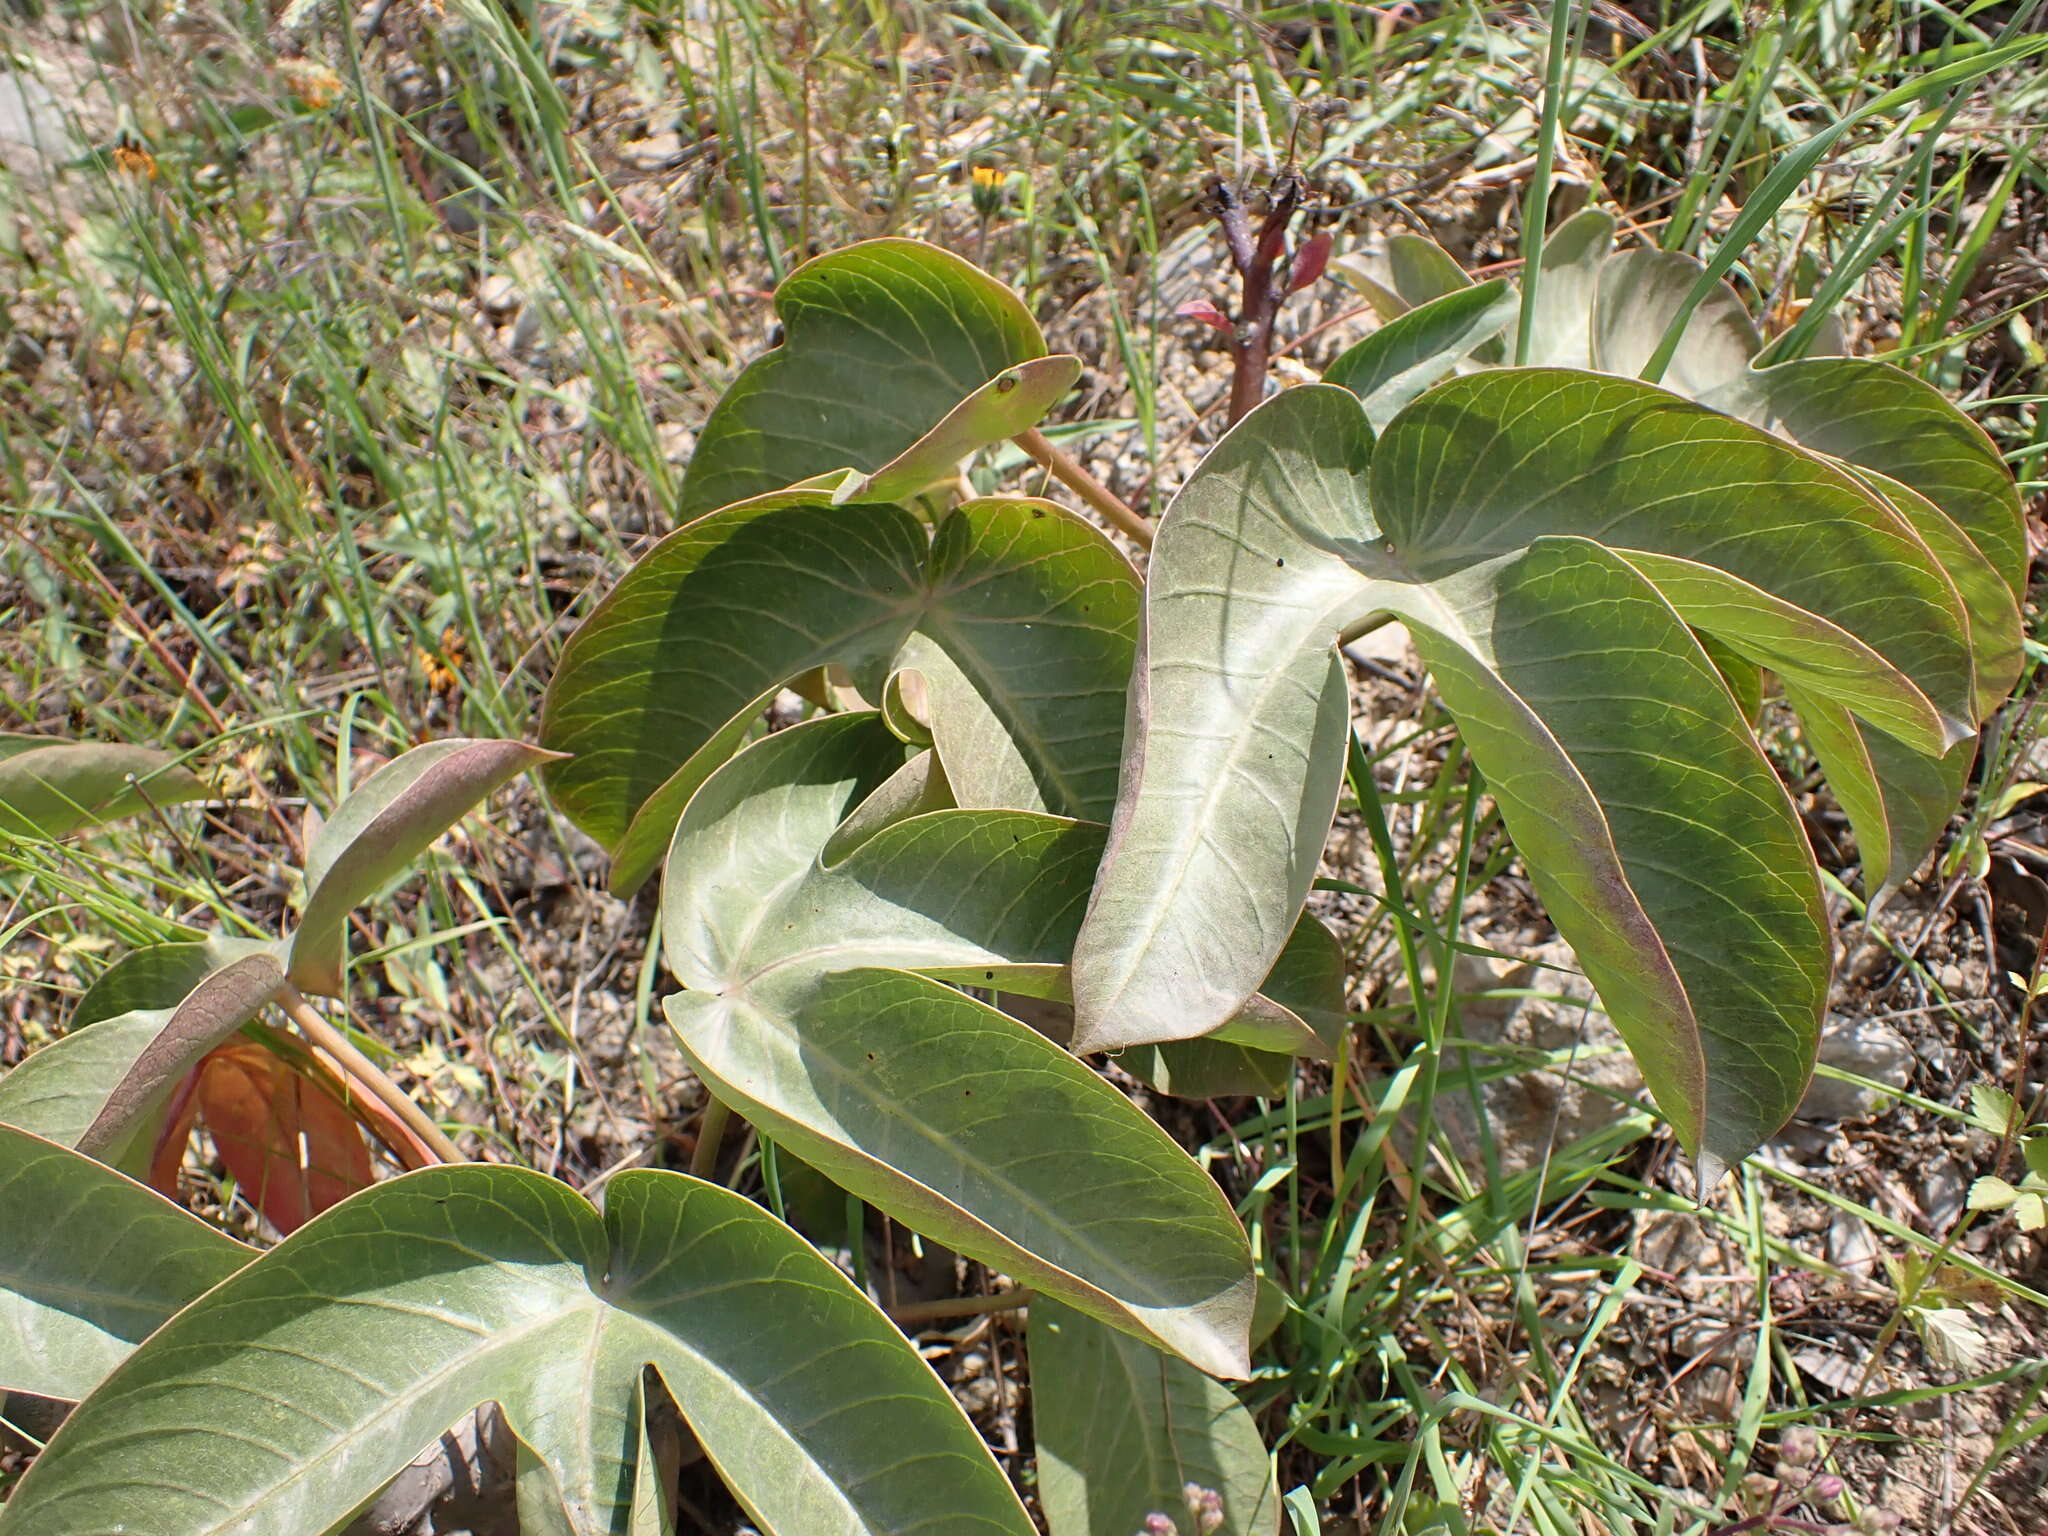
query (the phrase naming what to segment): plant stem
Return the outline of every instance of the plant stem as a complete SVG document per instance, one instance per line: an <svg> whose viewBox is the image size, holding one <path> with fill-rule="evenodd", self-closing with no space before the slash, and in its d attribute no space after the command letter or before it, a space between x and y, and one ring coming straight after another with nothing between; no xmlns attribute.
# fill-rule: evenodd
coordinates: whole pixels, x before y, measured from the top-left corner
<svg viewBox="0 0 2048 1536"><path fill-rule="evenodd" d="M1018 1287L984 1296L964 1296L905 1304L885 1310L887 1316L902 1327L916 1326L923 1323L1016 1310L1028 1306L1035 1295L1029 1288Z"/></svg>
<svg viewBox="0 0 2048 1536"><path fill-rule="evenodd" d="M1276 177L1268 192L1266 211L1255 232L1250 225L1242 190L1220 176L1212 179L1206 190L1207 207L1221 229L1240 279L1241 307L1231 331L1233 373L1227 424L1233 425L1263 400L1271 358L1274 324L1289 290L1291 267L1281 260L1287 229L1302 200L1306 187L1299 175L1287 170Z"/></svg>
<svg viewBox="0 0 2048 1536"><path fill-rule="evenodd" d="M729 1108L707 1092L707 1100L701 1116L696 1144L692 1152L688 1171L692 1176L709 1181L714 1180L720 1153L731 1114Z"/></svg>
<svg viewBox="0 0 2048 1536"><path fill-rule="evenodd" d="M389 1076L316 1012L297 988L286 982L278 998L285 1012L314 1044L327 1053L361 1088L387 1106L442 1162L457 1163L467 1161L457 1147Z"/></svg>
<svg viewBox="0 0 2048 1536"><path fill-rule="evenodd" d="M1012 439L1019 447L1121 531L1146 548L1151 548L1154 535L1151 523L1132 509L1082 466L1051 442L1037 428L1029 428Z"/></svg>

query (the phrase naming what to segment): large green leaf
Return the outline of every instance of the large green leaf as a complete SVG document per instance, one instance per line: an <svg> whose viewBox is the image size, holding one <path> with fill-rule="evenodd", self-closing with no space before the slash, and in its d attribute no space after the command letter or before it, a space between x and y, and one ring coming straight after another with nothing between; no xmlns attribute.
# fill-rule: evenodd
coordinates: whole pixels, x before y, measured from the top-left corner
<svg viewBox="0 0 2048 1536"><path fill-rule="evenodd" d="M1734 288L1716 280L1689 320L1661 386L1822 452L1892 477L1930 499L1977 546L2016 596L2024 584L2026 553L2014 480L1985 432L1936 388L1886 363L1822 355L1756 368L1759 337ZM1590 208L1575 215L1546 240L1528 361L1533 365L1580 367L1632 376L1640 371L1706 269L1692 257L1670 251L1610 249L1614 219ZM1407 267L1440 272L1450 258L1411 235ZM1328 381L1351 385L1333 366ZM1446 333L1440 345L1455 348L1457 339Z"/></svg>
<svg viewBox="0 0 2048 1536"><path fill-rule="evenodd" d="M127 744L68 742L40 736L0 733L0 837L54 839L158 807L207 797L207 787L169 753Z"/></svg>
<svg viewBox="0 0 2048 1536"><path fill-rule="evenodd" d="M890 677L911 670L921 675L937 750L959 804L1104 817L1112 803L1140 590L1130 564L1098 530L1050 503L1027 500L970 501L931 530L900 506L861 502L835 506L813 492L787 492L726 508L677 531L644 557L573 635L547 693L541 739L572 757L547 769L547 784L571 819L614 852L613 887L629 891L654 870L688 796L737 745L760 708L784 682L826 663L850 668L866 697L879 703Z"/></svg>
<svg viewBox="0 0 2048 1536"><path fill-rule="evenodd" d="M1592 208L1571 217L1545 242L1541 283L1531 323L1529 362L1636 374L1699 284L1706 285L1662 380L1663 386L1864 470L1935 556L1969 612L1978 719L1995 708L2018 674L2017 603L2026 556L2014 481L1984 431L1931 386L1886 364L1836 357L1812 357L1760 368L1752 365L1760 340L1736 292L1688 255L1647 250L1612 251L1613 218ZM1857 832L1867 888L1874 902L1921 863L1937 841L1970 764L1966 750L1898 733L1898 715L1886 726L1870 700L1829 693L1774 649L1764 624L1736 643L1706 634L1719 663L1739 657L1748 676L1760 665L1782 671L1788 691L1810 702L1806 732ZM1468 345L1444 329L1410 325L1416 342L1409 372L1419 381L1470 366ZM1853 650L1853 637L1780 609L1775 615L1780 640L1797 635L1806 664L1823 666ZM1679 584L1676 566L1652 573L1668 598L1685 610L1684 598L1746 602L1764 619L1756 594L1721 576ZM1327 377L1362 393L1375 426L1387 420L1384 405L1341 359ZM1441 274L1448 257L1412 239L1405 266ZM1423 309L1447 311L1473 290L1461 290Z"/></svg>
<svg viewBox="0 0 2048 1536"><path fill-rule="evenodd" d="M33 1052L0 1078L0 1122L71 1147L94 1121L113 1090L168 1021L170 1010L138 1010L73 1030ZM140 1172L140 1165L129 1160L129 1172Z"/></svg>
<svg viewBox="0 0 2048 1536"><path fill-rule="evenodd" d="M417 746L385 765L342 801L308 850L305 874L306 899L302 923L289 944L290 979L309 990L337 996L343 990L347 913L404 873L415 859L486 796L518 774L550 759L551 753L517 741L453 738Z"/></svg>
<svg viewBox="0 0 2048 1536"><path fill-rule="evenodd" d="M1703 401L1775 430L1816 451L1833 455L1900 481L1931 501L1977 545L2015 597L2024 589L2027 553L2016 484L1987 433L1934 387L1890 365L1860 358L1807 358L1750 371Z"/></svg>
<svg viewBox="0 0 2048 1536"><path fill-rule="evenodd" d="M1079 372L1075 358L1044 359L1044 340L1027 310L1010 290L956 255L912 239L870 240L815 258L792 272L775 293L786 339L743 371L707 419L688 469L679 511L685 519L846 468L875 476L864 499L887 502L921 489L974 449L1016 434L1035 424Z"/></svg>
<svg viewBox="0 0 2048 1536"><path fill-rule="evenodd" d="M139 1344L180 1308L249 1262L255 1252L93 1159L8 1125L0 1124L0 1231L9 1235L0 1246L0 1388L62 1399L82 1399Z"/></svg>
<svg viewBox="0 0 2048 1536"><path fill-rule="evenodd" d="M712 777L693 799L677 830L663 884L663 954L687 990L667 999L668 1018L692 1064L718 1095L832 1179L926 1234L1221 1374L1244 1375L1252 1286L1246 1237L1216 1185L1153 1123L1097 1074L1029 1027L936 978L1037 997L1066 995L1064 967L1103 845L1101 827L1030 812L957 809L907 817L873 832L835 864L823 859L835 830L897 773L906 751L873 714L826 717L764 738ZM1260 1042L1317 1043L1299 1017L1267 1000L1216 1021Z"/></svg>
<svg viewBox="0 0 2048 1536"><path fill-rule="evenodd" d="M322 1215L163 1326L78 1407L0 1511L3 1536L125 1529L169 1536L326 1530L480 1402L496 1401L533 1461L521 1482L522 1509L551 1506L553 1529L609 1536L632 1518L642 1448L640 1383L645 1366L657 1369L708 1456L758 1525L781 1536L882 1536L928 1524L935 1498L943 1498L947 1530L1029 1536L1030 1522L964 1415L904 1338L831 1264L755 1204L675 1172L627 1171L607 1184L603 1216L567 1187L526 1170L474 1165L428 1169L370 1188Z"/></svg>
<svg viewBox="0 0 2048 1536"><path fill-rule="evenodd" d="M1145 1531L1149 1515L1166 1514L1177 1531L1213 1531L1218 1536L1276 1536L1281 1507L1272 1465L1253 1418L1228 1389L1180 1361L1058 1304L1039 1298L1032 1303L1029 1330L1033 1428L1038 1458L1040 1500L1052 1536L1128 1536Z"/></svg>
<svg viewBox="0 0 2048 1536"><path fill-rule="evenodd" d="M1164 518L1152 561L1122 800L1073 968L1080 1050L1200 1035L1237 1011L1272 963L1314 876L1339 784L1348 710L1336 640L1382 612L1407 622L1561 932L1572 942L1680 1136L1710 1164L1741 1157L1789 1115L1809 1073L1831 956L1815 873L1796 815L1691 624L1916 751L1939 757L1972 729L1978 714L1976 652L2006 643L1974 634L1958 588L1905 515L1858 477L1752 427L1636 382L1551 368L1469 374L1426 393L1391 423L1377 448L1355 397L1328 387L1293 390L1255 412L1214 450Z"/></svg>

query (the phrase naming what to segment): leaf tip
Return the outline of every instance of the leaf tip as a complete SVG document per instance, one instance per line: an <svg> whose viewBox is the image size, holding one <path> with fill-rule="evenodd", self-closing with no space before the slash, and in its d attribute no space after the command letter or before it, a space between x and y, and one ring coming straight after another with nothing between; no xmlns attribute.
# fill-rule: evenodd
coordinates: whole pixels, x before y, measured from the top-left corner
<svg viewBox="0 0 2048 1536"><path fill-rule="evenodd" d="M1703 1204L1730 1170L1731 1164L1716 1152L1702 1148L1695 1160L1695 1181L1697 1186L1696 1203Z"/></svg>

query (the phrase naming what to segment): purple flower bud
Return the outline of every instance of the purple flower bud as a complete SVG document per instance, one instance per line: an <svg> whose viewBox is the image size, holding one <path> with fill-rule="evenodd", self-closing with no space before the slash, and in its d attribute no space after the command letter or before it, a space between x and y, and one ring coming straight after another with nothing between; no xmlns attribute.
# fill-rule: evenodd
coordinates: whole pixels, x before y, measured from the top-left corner
<svg viewBox="0 0 2048 1536"><path fill-rule="evenodd" d="M1820 1448L1820 1441L1817 1432L1809 1426L1797 1425L1787 1429L1780 1438L1778 1454L1781 1461L1796 1466L1810 1465L1817 1458Z"/></svg>

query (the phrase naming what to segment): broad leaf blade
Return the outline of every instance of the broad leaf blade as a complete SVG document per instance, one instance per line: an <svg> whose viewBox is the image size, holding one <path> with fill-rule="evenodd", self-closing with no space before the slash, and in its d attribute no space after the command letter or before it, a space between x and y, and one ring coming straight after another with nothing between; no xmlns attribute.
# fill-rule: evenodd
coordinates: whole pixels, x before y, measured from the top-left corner
<svg viewBox="0 0 2048 1536"><path fill-rule="evenodd" d="M1786 434L1799 443L1899 480L1932 501L1971 538L2015 596L2023 590L2028 556L2016 487L1995 446L1983 430L1932 386L1888 364L1858 359L1810 358L1752 371L1705 397L1705 402Z"/></svg>
<svg viewBox="0 0 2048 1536"><path fill-rule="evenodd" d="M1434 241L1422 236L1403 233L1389 237L1386 249L1387 268L1391 287L1408 310L1415 308L1471 285L1471 280L1452 256Z"/></svg>
<svg viewBox="0 0 2048 1536"><path fill-rule="evenodd" d="M1974 667L1961 597L1911 526L1888 502L1838 468L1745 424L1637 382L1557 369L1489 372L1452 381L1415 402L1374 456L1370 496L1398 560L1424 579L1551 534L1587 536L1608 545L1710 564L1768 594L1833 622L1902 673L1942 712L1952 741L1974 728ZM1724 640L1739 636L1739 615L1730 613Z"/></svg>
<svg viewBox="0 0 2048 1536"><path fill-rule="evenodd" d="M1600 271L1609 256L1615 224L1610 214L1588 207L1579 211L1546 238L1541 250L1541 269L1526 361L1531 366L1553 366L1585 369L1593 366L1593 318L1597 301Z"/></svg>
<svg viewBox="0 0 2048 1536"><path fill-rule="evenodd" d="M290 946L290 979L309 990L338 996L343 986L347 913L402 874L420 854L496 788L555 755L521 742L455 738L415 747L389 763L344 799L323 827L307 857L305 916Z"/></svg>
<svg viewBox="0 0 2048 1536"><path fill-rule="evenodd" d="M0 1124L0 1229L9 1235L0 1248L0 1388L68 1400L83 1398L140 1343L180 1308L246 1264L256 1254L157 1195L98 1162L11 1126Z"/></svg>
<svg viewBox="0 0 2048 1536"><path fill-rule="evenodd" d="M685 481L679 514L686 519L842 466L871 474L907 452L973 395L1013 367L1044 355L1044 341L1029 313L1010 290L957 256L918 241L891 238L867 241L816 258L793 271L776 292L776 307L787 333L783 344L751 363L722 397L701 432Z"/></svg>
<svg viewBox="0 0 2048 1536"><path fill-rule="evenodd" d="M117 743L64 742L41 737L0 733L0 837L52 839L144 812L149 808L205 798L210 791L168 752Z"/></svg>
<svg viewBox="0 0 2048 1536"><path fill-rule="evenodd" d="M96 1120L110 1095L169 1020L171 1010L144 1010L124 1014L69 1032L29 1055L0 1078L0 1124L17 1127L71 1148ZM130 1157L128 1171L142 1171Z"/></svg>
<svg viewBox="0 0 2048 1536"><path fill-rule="evenodd" d="M1616 253L1600 265L1592 327L1592 367L1631 378L1641 374L1704 268L1692 256L1647 248ZM1720 283L1692 314L1662 382L1665 387L1695 400L1741 377L1762 343L1737 294Z"/></svg>
<svg viewBox="0 0 2048 1536"><path fill-rule="evenodd" d="M967 503L939 524L930 547L927 596L913 638L893 664L923 671L935 746L957 802L963 807L1038 810L1090 819L1105 819L1114 803L1124 720L1124 694L1134 651L1141 585L1129 562L1106 536L1053 502L996 500Z"/></svg>
<svg viewBox="0 0 2048 1536"><path fill-rule="evenodd" d="M1653 586L1617 556L1583 539L1541 539L1523 554L1438 585L1438 625L1407 620L1558 929L1573 947L1684 1143L1711 1164L1738 1161L1789 1117L1811 1072L1830 969L1830 933L1804 835L1783 789L1710 661Z"/></svg>
<svg viewBox="0 0 2048 1536"><path fill-rule="evenodd" d="M1342 731L1342 677L1321 681L1335 634L1378 611L1398 614L1416 635L1563 933L1575 944L1674 1123L1709 1165L1740 1157L1789 1112L1810 1065L1830 956L1810 856L1791 808L1714 665L1635 559L1679 589L1708 565L1728 577L1714 594L1682 589L1689 617L1751 647L1838 644L1848 702L1912 727L1902 676L1941 707L1943 741L1972 719L1975 659L1970 612L1907 517L1839 468L1644 385L1548 369L1464 376L1423 395L1393 422L1375 452L1356 402L1316 387L1291 391L1252 414L1211 455L1165 518L1155 550L1123 800L1075 961L1079 1047L1185 1039L1233 1012L1266 969L1314 874L1337 770L1324 764L1317 707Z"/></svg>
<svg viewBox="0 0 2048 1536"><path fill-rule="evenodd" d="M913 1526L943 1485L954 1529L1027 1536L1029 1521L964 1416L904 1339L833 1267L757 1205L679 1174L629 1171L610 1182L603 1218L566 1187L517 1169L464 1166L426 1170L371 1188L315 1220L162 1328L74 1413L0 1512L0 1533L112 1527L164 1533L319 1530L362 1500L465 1411L495 1399L515 1434L542 1459L577 1536L609 1536L631 1519L640 1434L633 1412L644 1367L659 1368L711 1459L762 1527L783 1536L879 1536ZM204 1467L204 1478L164 1478L163 1467Z"/></svg>
<svg viewBox="0 0 2048 1536"><path fill-rule="evenodd" d="M1623 553L1692 627L1758 666L1768 668L1790 684L1804 684L1836 700L1895 737L1937 752L1949 744L1943 718L1927 696L1865 643L1839 625L1702 561L1631 549Z"/></svg>
<svg viewBox="0 0 2048 1536"><path fill-rule="evenodd" d="M1387 323L1339 356L1324 373L1324 381L1350 390L1361 398L1369 422L1376 430L1384 427L1405 405L1450 373L1478 346L1501 333L1513 317L1516 303L1504 280L1459 289L1410 310Z"/></svg>
<svg viewBox="0 0 2048 1536"><path fill-rule="evenodd" d="M1023 1024L912 970L933 970L999 989L1046 985L1071 944L1102 844L1100 828L1032 813L952 809L895 822L828 867L820 857L842 820L903 762L904 747L873 715L828 717L768 737L739 756L700 790L678 829L664 886L663 953L691 990L667 999L668 1016L688 1056L717 1093L814 1166L921 1231L1223 1372L1242 1373L1250 1273L1242 1232L1213 1183L1163 1133L1102 1079Z"/></svg>
<svg viewBox="0 0 2048 1536"><path fill-rule="evenodd" d="M821 977L789 1015L695 991L668 997L667 1016L691 1064L720 1097L835 1182L930 1237L1225 1376L1245 1376L1252 1288L1246 1240L1221 1193L1172 1141L1103 1079L1025 1025L943 984L897 970L847 970Z"/></svg>
<svg viewBox="0 0 2048 1536"><path fill-rule="evenodd" d="M2013 594L1994 565L1969 535L1934 502L1909 486L1877 471L1857 470L1858 478L1870 485L1896 509L1934 555L1957 590L1966 616L1976 677L1975 703L1977 718L1987 718L2003 704L2020 675L2024 657L2023 619Z"/></svg>
<svg viewBox="0 0 2048 1536"><path fill-rule="evenodd" d="M1348 723L1347 683L1333 648L1345 625L1360 617L1365 585L1341 553L1379 539L1359 486L1373 443L1362 412L1350 395L1331 389L1296 389L1266 404L1217 445L1174 503L1153 548L1121 792L1105 858L1073 957L1077 1050L1109 1049L1205 1034L1240 1008L1278 959L1308 892L1336 806Z"/></svg>
<svg viewBox="0 0 2048 1536"><path fill-rule="evenodd" d="M1940 758L1916 752L1865 725L1840 706L1787 685L1786 695L1799 717L1807 742L1821 763L1831 789L1855 831L1865 890L1873 905L1908 879L1937 846L1961 797L1979 747L1974 739L1959 743Z"/></svg>
<svg viewBox="0 0 2048 1536"><path fill-rule="evenodd" d="M548 769L548 786L574 821L642 871L703 773L740 737L759 701L796 675L830 663L850 669L870 699L880 699L889 675L910 667L924 674L939 753L959 803L1104 815L1112 801L1140 587L1128 562L1098 530L1045 501L972 501L946 517L934 534L902 507L778 495L718 511L666 538L629 573L573 636L547 694L542 739L574 756Z"/></svg>
<svg viewBox="0 0 2048 1536"><path fill-rule="evenodd" d="M120 957L99 974L75 1002L67 1025L73 1030L131 1011L173 1008L194 991L206 978L230 963L258 953L276 952L276 942L212 935L200 940L169 942L142 946Z"/></svg>
<svg viewBox="0 0 2048 1536"><path fill-rule="evenodd" d="M1031 1307L1029 1342L1034 1436L1039 1460L1039 1491L1051 1536L1125 1536L1144 1531L1148 1514L1167 1514L1177 1530L1213 1530L1219 1536L1278 1536L1280 1505L1272 1464L1252 1417L1229 1390L1184 1363L1053 1302L1038 1298ZM1190 1489L1198 1506L1213 1494L1222 1519L1213 1526L1198 1524Z"/></svg>
<svg viewBox="0 0 2048 1536"><path fill-rule="evenodd" d="M715 738L736 747L758 702L797 674L849 657L864 661L893 650L909 627L928 549L922 525L901 507L858 502L836 507L812 493L792 491L726 507L668 535L642 558L571 636L546 693L540 736L543 743L568 755L542 772L550 791L575 824L608 847L617 847L633 816L687 763L697 784L722 760L695 756ZM662 849L688 795L664 797L670 823L647 840Z"/></svg>

